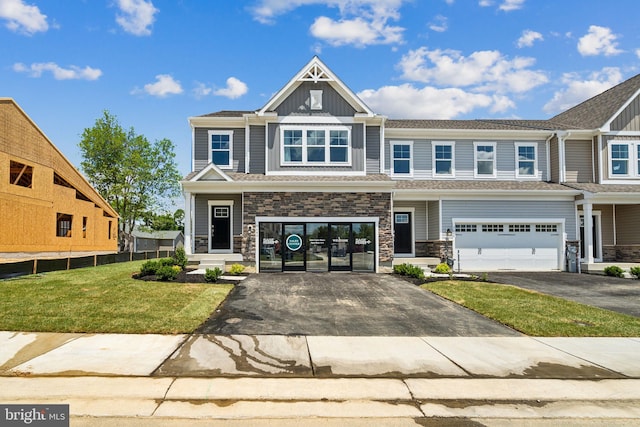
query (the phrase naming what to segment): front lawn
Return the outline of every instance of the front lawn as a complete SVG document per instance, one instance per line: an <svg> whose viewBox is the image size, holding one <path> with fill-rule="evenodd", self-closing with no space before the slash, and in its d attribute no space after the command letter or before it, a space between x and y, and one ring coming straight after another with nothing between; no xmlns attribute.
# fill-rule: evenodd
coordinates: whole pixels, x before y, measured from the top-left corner
<svg viewBox="0 0 640 427"><path fill-rule="evenodd" d="M482 282L460 281L440 281L425 284L421 287L531 336L594 337L598 336L621 337L640 337L640 318L617 313L611 311L585 305L513 286Z"/></svg>
<svg viewBox="0 0 640 427"><path fill-rule="evenodd" d="M23 278L0 281L0 330L11 331L113 333L160 333L165 334L190 333L204 321L225 298L234 286L221 284L193 284L162 282L148 282L132 279L132 274L139 271L143 261L131 262L27 276Z"/></svg>

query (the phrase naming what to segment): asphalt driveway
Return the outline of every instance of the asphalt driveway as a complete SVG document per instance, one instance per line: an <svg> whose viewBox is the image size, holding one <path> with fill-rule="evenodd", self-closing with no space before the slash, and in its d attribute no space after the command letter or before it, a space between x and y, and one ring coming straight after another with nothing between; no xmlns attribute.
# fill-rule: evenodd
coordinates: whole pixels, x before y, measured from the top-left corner
<svg viewBox="0 0 640 427"><path fill-rule="evenodd" d="M496 282L512 285L559 297L588 305L602 308L633 316L640 317L640 281L636 280L589 274L580 274L561 272L528 272L524 273L510 272L495 272L489 274L489 280Z"/></svg>
<svg viewBox="0 0 640 427"><path fill-rule="evenodd" d="M219 310L195 332L197 333L231 335L304 335L327 336L517 336L521 334L505 326L433 294L399 278L386 274L330 273L272 273L252 275L235 287Z"/></svg>

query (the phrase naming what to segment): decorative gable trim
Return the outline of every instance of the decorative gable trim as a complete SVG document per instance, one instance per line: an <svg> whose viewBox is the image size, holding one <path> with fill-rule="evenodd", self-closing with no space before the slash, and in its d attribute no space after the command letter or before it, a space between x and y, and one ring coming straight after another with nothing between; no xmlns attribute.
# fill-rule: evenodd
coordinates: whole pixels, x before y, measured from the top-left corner
<svg viewBox="0 0 640 427"><path fill-rule="evenodd" d="M223 172L219 167L212 163L211 163L203 169L188 180L190 182L195 182L200 181L209 176L218 177L214 180L232 182L233 179Z"/></svg>
<svg viewBox="0 0 640 427"><path fill-rule="evenodd" d="M600 129L601 132L611 132L611 125L614 120L636 99L636 97L640 96L640 88L629 98L625 102L602 126Z"/></svg>

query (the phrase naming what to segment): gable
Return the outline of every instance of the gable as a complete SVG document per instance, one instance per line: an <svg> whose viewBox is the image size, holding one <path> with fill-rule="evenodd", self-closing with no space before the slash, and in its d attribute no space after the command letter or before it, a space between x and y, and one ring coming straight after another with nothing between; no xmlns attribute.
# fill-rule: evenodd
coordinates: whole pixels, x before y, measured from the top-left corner
<svg viewBox="0 0 640 427"><path fill-rule="evenodd" d="M610 127L611 131L640 131L640 96L636 96L611 122Z"/></svg>
<svg viewBox="0 0 640 427"><path fill-rule="evenodd" d="M327 82L303 82L286 98L282 102L275 110L279 116L300 115L325 116L329 115L334 116L353 116L357 111ZM321 108L311 109L311 91L320 91L321 99Z"/></svg>

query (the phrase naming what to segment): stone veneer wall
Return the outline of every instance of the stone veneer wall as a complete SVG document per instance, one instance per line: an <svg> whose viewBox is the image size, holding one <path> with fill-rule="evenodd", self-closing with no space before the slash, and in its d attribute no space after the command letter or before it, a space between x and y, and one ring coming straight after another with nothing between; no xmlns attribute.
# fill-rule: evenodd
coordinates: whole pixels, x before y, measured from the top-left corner
<svg viewBox="0 0 640 427"><path fill-rule="evenodd" d="M205 236L198 235L194 237L194 253L198 254L203 253L208 253L209 237ZM240 252L242 244L242 236L238 235L233 235L233 252L236 253Z"/></svg>
<svg viewBox="0 0 640 427"><path fill-rule="evenodd" d="M255 226L255 216L279 217L379 217L379 263L389 263L393 257L393 233L391 219L391 193L331 193L309 192L283 192L277 193L255 192L244 193L243 202L243 219L242 252L245 261L255 261L255 243L258 232Z"/></svg>
<svg viewBox="0 0 640 427"><path fill-rule="evenodd" d="M616 257L615 261L631 263L640 262L640 245L615 245L615 251Z"/></svg>

